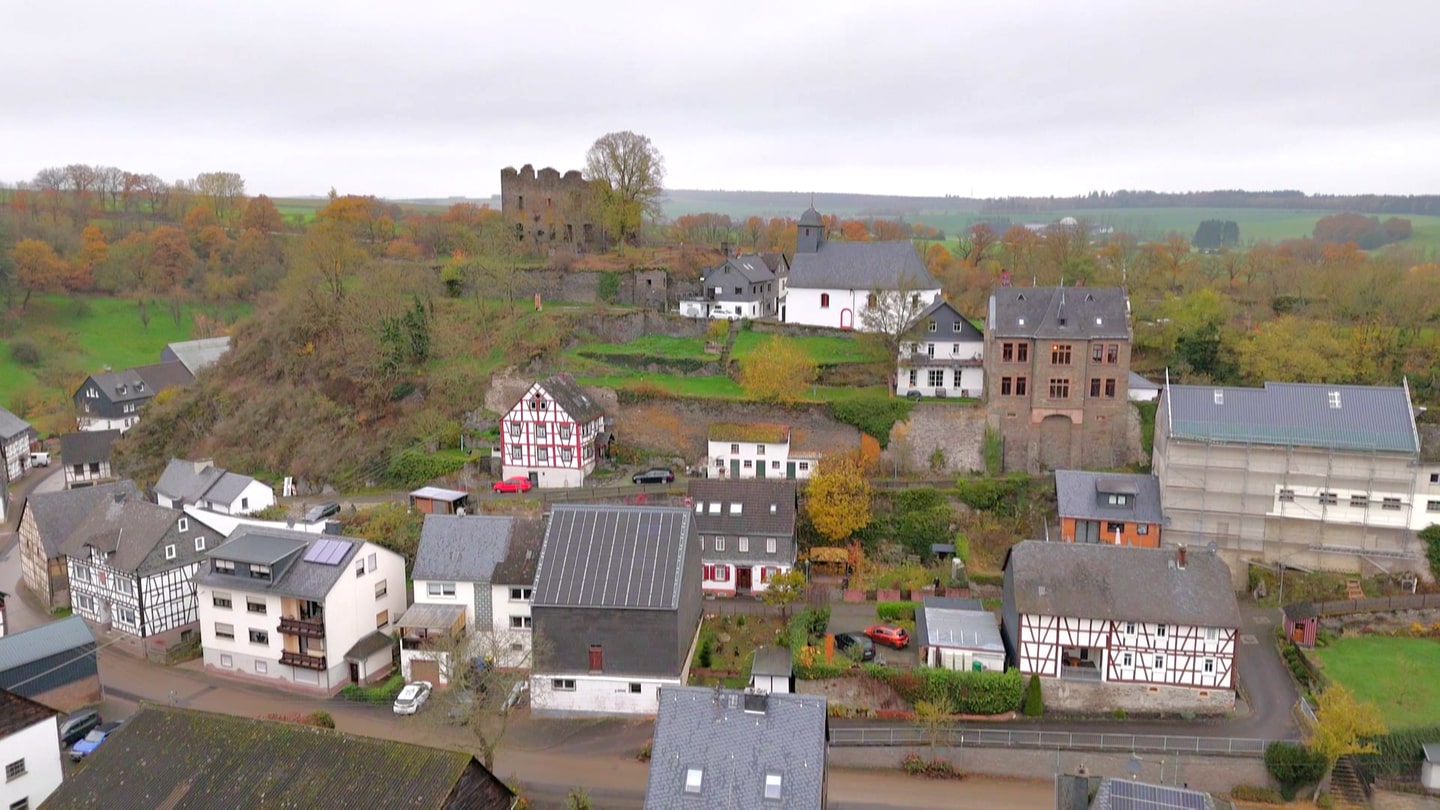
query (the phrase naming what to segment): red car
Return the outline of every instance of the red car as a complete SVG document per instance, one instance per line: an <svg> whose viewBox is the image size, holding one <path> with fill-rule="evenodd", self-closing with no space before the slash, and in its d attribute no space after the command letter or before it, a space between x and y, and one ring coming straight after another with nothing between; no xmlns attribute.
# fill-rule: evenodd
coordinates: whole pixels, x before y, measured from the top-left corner
<svg viewBox="0 0 1440 810"><path fill-rule="evenodd" d="M495 482L492 486L492 490L497 493L519 493L528 492L532 487L528 478L521 476L517 476Z"/></svg>
<svg viewBox="0 0 1440 810"><path fill-rule="evenodd" d="M874 624L866 628L864 635L876 643L893 647L898 650L908 646L909 636L905 629L891 624Z"/></svg>

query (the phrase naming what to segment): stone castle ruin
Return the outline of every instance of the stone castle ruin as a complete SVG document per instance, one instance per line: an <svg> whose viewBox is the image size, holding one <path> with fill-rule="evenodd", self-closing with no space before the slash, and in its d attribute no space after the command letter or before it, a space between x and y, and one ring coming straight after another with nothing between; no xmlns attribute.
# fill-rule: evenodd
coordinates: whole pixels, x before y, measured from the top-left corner
<svg viewBox="0 0 1440 810"><path fill-rule="evenodd" d="M600 248L602 236L598 223L597 198L592 184L584 179L580 170L571 170L564 173L549 167L536 171L530 163L517 170L512 167L501 169L502 213L516 224L517 237L527 241L539 251L560 247L570 247L578 252Z"/></svg>

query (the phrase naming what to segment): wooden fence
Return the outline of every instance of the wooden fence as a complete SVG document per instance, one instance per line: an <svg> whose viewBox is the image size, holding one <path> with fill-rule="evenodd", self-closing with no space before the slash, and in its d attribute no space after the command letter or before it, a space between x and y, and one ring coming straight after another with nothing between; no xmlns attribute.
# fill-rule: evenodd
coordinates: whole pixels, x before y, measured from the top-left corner
<svg viewBox="0 0 1440 810"><path fill-rule="evenodd" d="M1354 600L1344 600L1317 602L1310 603L1319 616L1334 616L1361 613L1383 612L1403 610L1440 609L1440 593L1410 594Z"/></svg>

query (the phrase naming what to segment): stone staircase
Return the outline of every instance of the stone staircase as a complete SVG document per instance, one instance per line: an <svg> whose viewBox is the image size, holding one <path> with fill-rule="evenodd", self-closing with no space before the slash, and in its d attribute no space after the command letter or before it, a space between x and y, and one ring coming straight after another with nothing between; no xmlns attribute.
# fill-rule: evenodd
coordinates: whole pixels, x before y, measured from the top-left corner
<svg viewBox="0 0 1440 810"><path fill-rule="evenodd" d="M1330 794L1334 799L1336 808L1368 808L1369 798L1366 786L1351 757L1346 756L1339 759L1332 772L1330 784Z"/></svg>

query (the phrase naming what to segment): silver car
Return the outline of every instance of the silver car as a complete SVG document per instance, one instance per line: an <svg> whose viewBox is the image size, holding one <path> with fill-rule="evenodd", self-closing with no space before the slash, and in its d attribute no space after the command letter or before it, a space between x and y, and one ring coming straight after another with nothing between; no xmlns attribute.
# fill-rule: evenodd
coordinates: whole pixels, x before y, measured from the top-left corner
<svg viewBox="0 0 1440 810"><path fill-rule="evenodd" d="M401 715L414 715L428 699L434 686L429 681L417 681L406 684L395 700L393 706L394 713Z"/></svg>

